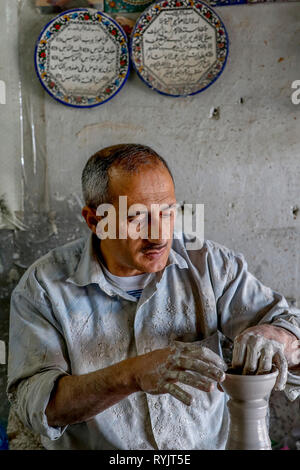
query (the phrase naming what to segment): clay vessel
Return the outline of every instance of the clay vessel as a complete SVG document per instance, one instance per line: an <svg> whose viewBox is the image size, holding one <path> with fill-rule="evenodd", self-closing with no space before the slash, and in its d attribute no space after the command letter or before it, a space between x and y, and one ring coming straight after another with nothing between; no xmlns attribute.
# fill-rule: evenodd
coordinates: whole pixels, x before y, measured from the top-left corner
<svg viewBox="0 0 300 470"><path fill-rule="evenodd" d="M270 394L275 384L278 371L263 375L237 375L233 370L229 371L221 385L229 398L227 403L230 415L230 425L229 434L226 446L226 450L271 450L271 446L266 419L268 408L268 403Z"/></svg>

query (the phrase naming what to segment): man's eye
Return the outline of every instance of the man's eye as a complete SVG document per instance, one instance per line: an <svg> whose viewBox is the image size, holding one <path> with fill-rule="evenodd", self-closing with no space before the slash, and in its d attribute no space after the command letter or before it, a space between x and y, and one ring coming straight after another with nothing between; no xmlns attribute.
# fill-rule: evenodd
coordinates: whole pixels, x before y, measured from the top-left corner
<svg viewBox="0 0 300 470"><path fill-rule="evenodd" d="M139 219L137 218L131 217L133 218L128 218L128 222L134 224L135 224L139 223Z"/></svg>
<svg viewBox="0 0 300 470"><path fill-rule="evenodd" d="M145 216L143 215L140 215L136 216L128 217L128 222L131 223L137 224L139 223L143 223L145 220Z"/></svg>

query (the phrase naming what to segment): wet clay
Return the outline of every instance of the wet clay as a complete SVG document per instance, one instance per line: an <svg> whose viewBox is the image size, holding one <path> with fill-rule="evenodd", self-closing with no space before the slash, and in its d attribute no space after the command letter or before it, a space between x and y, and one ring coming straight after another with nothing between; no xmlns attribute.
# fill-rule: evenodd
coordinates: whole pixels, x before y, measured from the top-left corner
<svg viewBox="0 0 300 470"><path fill-rule="evenodd" d="M221 385L223 389L230 398L227 404L230 415L230 426L228 438L226 446L226 450L271 450L271 444L266 421L266 417L268 409L268 402L270 394L275 384L278 371L262 375L241 375L238 370L229 369L224 380Z"/></svg>

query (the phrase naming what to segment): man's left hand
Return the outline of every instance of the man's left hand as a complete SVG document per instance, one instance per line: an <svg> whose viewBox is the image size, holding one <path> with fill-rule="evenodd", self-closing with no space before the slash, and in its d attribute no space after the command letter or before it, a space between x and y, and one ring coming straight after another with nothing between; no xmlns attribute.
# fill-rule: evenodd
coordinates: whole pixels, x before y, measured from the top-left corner
<svg viewBox="0 0 300 470"><path fill-rule="evenodd" d="M286 351L297 338L293 334L282 328L271 325L264 324L249 328L235 338L234 343L232 366L234 368L243 368L243 374L253 375L251 374L264 374L270 372L274 364L279 371L274 389L277 390L283 390L287 381L288 363L286 355Z"/></svg>

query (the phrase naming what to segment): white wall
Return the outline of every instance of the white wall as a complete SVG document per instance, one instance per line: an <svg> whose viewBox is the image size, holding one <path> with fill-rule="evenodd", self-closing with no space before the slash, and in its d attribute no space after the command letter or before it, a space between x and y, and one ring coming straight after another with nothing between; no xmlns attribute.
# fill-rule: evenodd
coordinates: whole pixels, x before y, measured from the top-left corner
<svg viewBox="0 0 300 470"><path fill-rule="evenodd" d="M80 175L85 162L92 153L104 146L121 142L141 142L152 146L167 159L175 175L178 200L205 204L205 236L244 253L254 274L270 286L283 293L293 302L300 301L299 277L300 267L300 212L295 219L291 207L300 206L300 144L299 139L300 107L291 103L291 83L300 77L300 3L274 3L220 7L215 9L227 27L230 43L229 59L221 77L203 93L187 98L165 97L147 88L133 72L125 86L115 98L102 106L88 110L70 108L58 103L45 93L35 75L32 58L35 41L41 28L51 17L37 13L28 0L19 1L19 33L22 44L21 65L22 94L24 106L25 192L38 210L48 211L54 209L58 215L68 210L72 213L74 226L80 224ZM18 109L15 97L11 97L3 115L1 106L1 139L5 138L1 153L1 165L9 161L13 162L6 170L9 181L13 181L15 198L19 197L18 189L21 185ZM9 73L8 82L16 93L16 51L13 39L13 54L10 48L1 60L3 73ZM16 1L2 0L6 5L7 20L10 21L16 10ZM220 120L208 119L212 107L220 107ZM8 38L5 29L0 28L0 43ZM36 137L36 150L32 145L33 132ZM58 223L58 239L59 243L60 227Z"/></svg>
<svg viewBox="0 0 300 470"><path fill-rule="evenodd" d="M23 202L21 166L20 164L21 154L20 124L19 83L18 54L17 55L18 26L17 1L0 0L1 11L0 18L0 81L4 83L5 93L5 103L2 98L4 93L1 93L0 104L0 197L5 194L5 200L7 205L11 211L15 211L22 210L22 200ZM0 229L5 224L0 212Z"/></svg>

